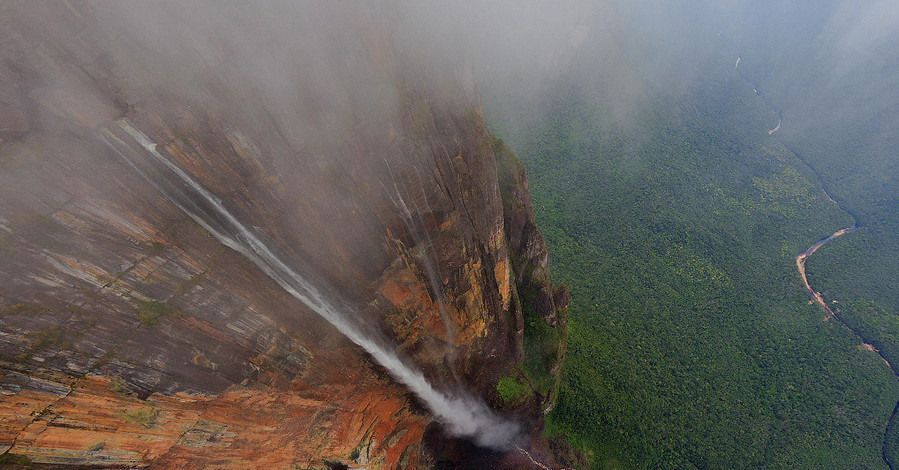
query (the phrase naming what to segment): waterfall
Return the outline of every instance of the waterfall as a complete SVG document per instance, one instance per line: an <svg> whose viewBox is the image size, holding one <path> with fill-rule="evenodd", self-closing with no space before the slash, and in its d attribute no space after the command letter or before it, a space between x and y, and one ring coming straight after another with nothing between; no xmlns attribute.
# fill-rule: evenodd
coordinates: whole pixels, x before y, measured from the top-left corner
<svg viewBox="0 0 899 470"><path fill-rule="evenodd" d="M372 328L364 330L358 323L360 316L340 299L329 298L292 267L280 258L251 230L244 225L223 205L222 201L157 150L157 145L124 118L116 122L118 126L133 139L155 160L154 168L167 176L160 182L141 169L140 156L109 129L104 129L100 137L130 166L136 170L170 200L223 244L236 251L251 261L290 294L331 324L346 337L359 346L390 373L395 379L422 400L438 421L453 435L471 438L479 445L500 450L509 450L519 438L519 425L497 415L480 400L462 391L449 393L437 390L430 384L421 372L404 362L393 350L392 345ZM339 310L334 304L342 305Z"/></svg>

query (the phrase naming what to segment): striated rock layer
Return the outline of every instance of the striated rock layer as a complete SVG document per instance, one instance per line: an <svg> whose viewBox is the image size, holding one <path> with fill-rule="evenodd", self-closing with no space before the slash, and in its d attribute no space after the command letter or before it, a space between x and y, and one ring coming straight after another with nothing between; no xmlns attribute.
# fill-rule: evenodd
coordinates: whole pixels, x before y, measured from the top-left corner
<svg viewBox="0 0 899 470"><path fill-rule="evenodd" d="M240 5L151 2L125 6L103 2L10 2L0 4L0 430L0 449L6 462L169 468L320 468L346 465L373 468L425 468L447 457L464 463L469 447L445 437L420 403L353 344L237 252L221 244L159 191L167 183L128 164L102 135L124 136L116 123L123 118L157 144L156 149L196 179L281 256L368 327L384 335L441 390L468 389L534 430L552 401L553 387L533 386L525 397L502 397L496 383L503 377L526 383L535 377L518 367L527 355L526 316L535 311L545 326L563 330L567 294L548 283L546 249L533 224L523 171L505 149L498 174L494 144L465 85L406 49L387 8L308 4L260 11ZM549 377L557 376L565 341L558 341L547 365ZM497 456L495 461L526 468L530 463L519 458ZM549 460L548 451L531 453Z"/></svg>

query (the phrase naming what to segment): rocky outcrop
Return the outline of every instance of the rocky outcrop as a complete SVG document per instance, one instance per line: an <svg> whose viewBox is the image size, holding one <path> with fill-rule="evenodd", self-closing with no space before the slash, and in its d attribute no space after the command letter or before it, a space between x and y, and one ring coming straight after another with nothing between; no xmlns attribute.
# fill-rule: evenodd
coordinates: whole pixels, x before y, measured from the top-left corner
<svg viewBox="0 0 899 470"><path fill-rule="evenodd" d="M444 88L433 72L395 44L391 29L366 7L322 6L293 22L280 17L283 12L249 11L240 5L192 7L160 2L151 8L96 4L8 2L0 6L0 103L0 401L0 451L39 463L168 468L337 468L341 465L410 469L430 466L449 445L422 406L357 347L238 252L221 244L159 189L171 183L122 157L143 150L121 130L124 121L148 136L160 152L203 185L284 259L388 339L438 387L472 389L493 405L537 427L548 393L511 403L497 395L497 381L516 372L527 355L525 321L530 304L555 328L564 329L563 298L548 282L546 249L534 225L521 166L509 173L470 96L456 88ZM336 63L324 63L316 42L292 42L297 33L326 36L328 47L342 52Z"/></svg>
<svg viewBox="0 0 899 470"><path fill-rule="evenodd" d="M494 139L494 151L497 162L504 212L504 225L510 247L514 292L512 310L514 315L517 334L516 343L520 351L519 355L526 365L530 364L529 382L539 385L533 388L544 413L548 413L552 407L558 392L558 380L564 358L567 341L566 315L569 298L566 284L553 287L548 272L549 258L544 239L536 227L524 168L515 155L501 139ZM524 355L526 341L529 358ZM544 322L536 320L538 315ZM531 328L525 328L526 322Z"/></svg>
<svg viewBox="0 0 899 470"><path fill-rule="evenodd" d="M4 390L10 398L0 403L0 410L7 419L0 428L0 436L13 453L35 462L80 466L89 465L140 467L150 464L163 468L277 468L299 463L323 466L323 459L384 468L420 468L428 464L422 458L420 438L429 420L411 409L401 393L388 383L366 376L364 364L358 364L357 372L349 377L334 367L325 387L293 382L294 387L311 387L304 392L260 386L235 387L214 396L203 394L152 394L143 398L129 390L129 383L91 375L79 378L65 376L41 378L32 370L22 373L6 370ZM333 359L358 360L351 352L345 351Z"/></svg>
<svg viewBox="0 0 899 470"><path fill-rule="evenodd" d="M551 284L548 272L549 258L544 239L537 229L534 221L530 195L524 168L513 153L501 139L495 139L494 148L500 171L500 185L502 193L504 209L504 222L511 249L515 256L515 284L530 286L538 291L536 309L550 325L556 325L556 309L565 309L568 304L567 288L563 286L554 289Z"/></svg>

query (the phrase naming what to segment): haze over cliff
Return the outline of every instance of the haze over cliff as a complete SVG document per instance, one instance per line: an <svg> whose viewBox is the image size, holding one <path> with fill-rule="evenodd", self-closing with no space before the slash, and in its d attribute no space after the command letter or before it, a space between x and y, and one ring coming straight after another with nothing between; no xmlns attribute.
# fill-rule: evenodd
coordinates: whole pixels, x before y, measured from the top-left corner
<svg viewBox="0 0 899 470"><path fill-rule="evenodd" d="M890 283L897 275L896 203L897 11L894 2L804 1L584 1L559 4L535 1L445 2L414 1L225 3L214 1L81 2L0 2L0 448L5 462L158 467L327 467L418 468L451 463L472 468L584 464L561 441L538 438L545 415L555 408L567 338L567 289L550 284L548 252L535 224L525 171L510 148L539 141L535 128L558 125L567 140L546 145L584 155L610 144L625 174L639 167L667 111L683 105L702 87L741 80L759 87L742 104L770 120L772 102L784 119L761 126L801 156L835 200L864 226L840 260L847 273L825 275L837 293L877 312L895 311L899 301ZM891 358L898 329L889 314L863 319L859 332ZM481 109L482 98L488 120L510 145L488 132ZM720 58L728 79L709 73ZM563 168L558 151L545 167ZM600 160L584 168L609 170Z"/></svg>
<svg viewBox="0 0 899 470"><path fill-rule="evenodd" d="M8 460L83 465L231 468L360 464L378 468L422 468L439 459L495 465L533 465L533 459L551 460L545 444L528 437L553 399L565 336L541 346L540 385L518 369L525 356L523 315L533 315L549 329L564 330L564 292L549 285L545 247L533 224L522 170L506 148L497 171L496 143L483 124L471 80L461 62L429 61L402 33L395 6L306 4L258 5L164 2L132 4L7 2L2 5L0 152L0 237L0 346L3 380L1 441ZM513 396L498 395L498 380L516 386ZM457 437L470 438L487 449L478 450Z"/></svg>

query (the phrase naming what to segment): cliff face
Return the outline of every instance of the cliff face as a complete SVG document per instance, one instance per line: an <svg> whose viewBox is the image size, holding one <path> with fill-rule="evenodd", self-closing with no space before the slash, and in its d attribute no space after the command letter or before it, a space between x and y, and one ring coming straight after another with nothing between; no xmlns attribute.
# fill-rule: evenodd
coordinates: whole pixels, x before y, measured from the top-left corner
<svg viewBox="0 0 899 470"><path fill-rule="evenodd" d="M365 353L243 255L221 243L166 195L173 185L138 162L149 154L127 129L136 129L156 145L151 147L197 181L282 258L376 333L384 336L439 389L466 388L530 426L539 426L540 410L549 407L565 335L554 336L555 363L543 356L528 363L526 326L529 315L564 330L555 312L567 302L548 282L546 250L533 224L523 173L507 152L500 158L471 97L406 55L374 11L324 7L298 24L239 6L218 6L195 17L163 2L142 13L104 3L44 4L7 2L0 6L0 312L0 448L6 459L79 465L242 468L339 467L340 463L378 468L424 468L439 458L465 459L457 445L443 437L425 408ZM338 30L327 44L345 54L338 64L323 64L317 48L289 41L298 29L326 35L318 21ZM526 384L541 380L533 392L509 396L496 384L504 379ZM506 456L504 465L527 465L519 456ZM555 369L535 379L541 363ZM259 50L279 60L256 59Z"/></svg>

